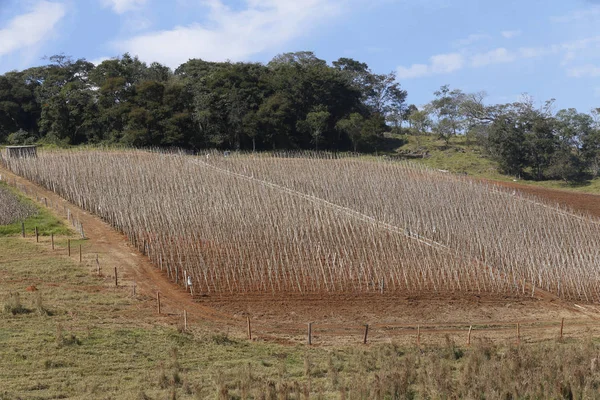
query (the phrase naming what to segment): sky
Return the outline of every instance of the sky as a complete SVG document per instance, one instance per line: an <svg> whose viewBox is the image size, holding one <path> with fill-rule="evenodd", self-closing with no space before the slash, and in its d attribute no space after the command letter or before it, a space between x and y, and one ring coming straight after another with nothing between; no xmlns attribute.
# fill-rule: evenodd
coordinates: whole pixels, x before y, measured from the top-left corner
<svg viewBox="0 0 600 400"><path fill-rule="evenodd" d="M556 98L555 109L574 107L583 113L600 106L600 0L215 0L0 0L0 73L45 64L44 57L62 53L76 58L84 58L95 63L128 52L147 62L158 61L173 68L190 59L267 62L279 53L307 50L330 62L342 57L349 57L367 63L375 73L396 72L398 83L409 92L407 102L421 105L431 100L435 91L444 84L469 92L486 91L488 104L518 101L525 92L541 105L545 100Z"/></svg>

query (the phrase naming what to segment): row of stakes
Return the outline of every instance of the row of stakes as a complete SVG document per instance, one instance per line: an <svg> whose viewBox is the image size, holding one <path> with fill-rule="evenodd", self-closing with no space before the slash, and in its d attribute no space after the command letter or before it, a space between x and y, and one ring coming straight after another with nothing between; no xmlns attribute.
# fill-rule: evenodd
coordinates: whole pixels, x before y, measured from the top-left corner
<svg viewBox="0 0 600 400"><path fill-rule="evenodd" d="M312 327L312 323L308 323L307 334L307 344L312 345L313 332ZM247 335L249 340L252 340L252 330L250 317L247 317ZM363 344L367 344L368 340L369 326L367 323L364 330ZM157 292L157 306L158 314L161 314L161 299L160 292ZM517 344L520 343L520 324L516 323L516 340ZM421 333L420 326L417 326L417 346L421 346ZM183 310L184 329L187 330L188 326L187 315L187 311ZM471 342L471 334L473 329L471 324L468 331L467 342L467 346L470 346ZM563 340L564 322L564 318L562 318L560 328L560 339ZM118 287L118 280L117 267L114 267L114 271L115 287ZM71 239L67 239L67 246L68 256L71 257ZM96 258L97 274L100 275L100 266L98 256L96 253ZM36 243L39 243L39 233L37 225L35 228ZM52 232L51 237L51 247L53 251L55 249L54 236ZM80 243L79 248L79 262L82 263L82 246ZM132 293L135 298L136 295L136 284L134 280L132 287ZM22 222L22 236L25 237L25 226Z"/></svg>
<svg viewBox="0 0 600 400"><path fill-rule="evenodd" d="M307 332L307 344L312 345L313 332L313 328L312 323L308 323ZM520 323L516 323L516 343L520 345L521 335L521 330ZM364 327L363 345L368 343L369 326L367 323ZM250 318L247 316L247 333L249 340L252 340L252 334ZM416 343L419 348L421 345L421 328L418 324L417 329ZM473 330L473 326L471 325L468 330L467 339L467 346L471 346L471 335ZM560 340L562 341L564 337L563 335L564 329L564 319L562 317L560 327Z"/></svg>

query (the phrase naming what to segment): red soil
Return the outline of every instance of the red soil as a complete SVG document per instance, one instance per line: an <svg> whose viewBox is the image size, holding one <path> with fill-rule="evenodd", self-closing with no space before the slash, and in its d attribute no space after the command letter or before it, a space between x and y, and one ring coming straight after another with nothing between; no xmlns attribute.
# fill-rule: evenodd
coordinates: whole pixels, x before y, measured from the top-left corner
<svg viewBox="0 0 600 400"><path fill-rule="evenodd" d="M494 181L488 181L500 186L505 187L512 188L524 193L540 198L551 204L558 204L569 207L584 214L600 217L600 195L578 193L562 190L551 189L510 182Z"/></svg>
<svg viewBox="0 0 600 400"><path fill-rule="evenodd" d="M144 256L128 243L127 238L96 217L67 202L54 193L44 189L0 167L1 174L54 203L68 207L83 225L88 239L85 246L89 252L99 253L103 271L112 271L115 266L119 268L119 280L130 287L135 280L140 306L132 312L132 318L137 318L136 313L154 314L156 293L161 292L163 314L172 315L169 323L179 323L179 315L184 308L188 314L188 323L197 325L206 321L212 329L222 329L242 335L246 327L246 317L250 316L255 337L291 343L302 339L308 322L315 322L315 335L335 334L339 343L344 332L353 342L361 333L365 323L374 326L368 337L388 341L393 327L424 325L446 327L439 332L461 332L471 324L511 324L516 321L542 322L549 321L556 323L564 318L581 323L598 319L600 309L592 305L577 305L563 301L549 294L536 291L536 297L455 293L442 296L436 293L422 293L417 296L397 296L374 294L299 297L282 294L274 296L268 294L252 295L219 295L191 297L183 288L174 284ZM496 181L500 185L515 188L548 200L554 201L600 217L600 196L577 194ZM398 331L394 334L415 334L412 328ZM496 333L497 337L502 337L502 333Z"/></svg>

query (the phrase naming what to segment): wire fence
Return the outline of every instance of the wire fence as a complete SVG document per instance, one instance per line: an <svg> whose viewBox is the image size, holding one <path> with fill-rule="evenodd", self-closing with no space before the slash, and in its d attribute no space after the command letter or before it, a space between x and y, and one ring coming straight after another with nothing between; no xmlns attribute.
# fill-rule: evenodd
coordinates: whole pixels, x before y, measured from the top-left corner
<svg viewBox="0 0 600 400"><path fill-rule="evenodd" d="M590 319L561 318L556 320L469 321L437 323L366 323L321 323L307 322L303 324L255 320L251 316L241 317L230 316L227 326L237 326L239 332L246 332L247 340L284 341L290 343L313 345L324 345L336 343L357 344L366 344L390 341L397 341L423 346L451 341L456 344L467 346L480 339L516 343L525 343L568 339L573 337L592 336L600 336L600 319ZM35 237L36 243L49 244L57 254L79 259L79 263L85 263L93 269L97 275L109 278L115 286L131 291L132 296L138 297L136 281L120 281L117 267L103 272L99 255L88 248L84 254L81 244L71 247L71 238L59 245L55 243L53 235L40 243L38 229L28 232L23 224L22 237ZM68 221L76 231L80 239L86 239L83 223L80 219L80 209L64 206L65 201L54 201L33 185L20 184L16 178L0 175L0 180L17 189L41 205L53 210ZM190 330L201 317L189 315L186 309L169 301L169 294L156 291L156 313L170 316L180 321L184 330ZM193 286L188 286L184 277L184 286L192 302L202 303L202 297L193 291Z"/></svg>

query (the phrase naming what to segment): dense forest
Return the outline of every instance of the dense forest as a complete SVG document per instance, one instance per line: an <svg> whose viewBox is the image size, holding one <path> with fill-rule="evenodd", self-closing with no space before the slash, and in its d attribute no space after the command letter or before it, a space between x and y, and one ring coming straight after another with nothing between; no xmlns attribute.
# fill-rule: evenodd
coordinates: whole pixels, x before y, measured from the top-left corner
<svg viewBox="0 0 600 400"><path fill-rule="evenodd" d="M537 108L530 97L511 104L486 105L484 93L467 93L445 86L436 91L431 102L420 107L406 103L407 92L401 88L394 73L377 75L364 63L348 58L341 58L330 65L310 52L280 54L267 64L255 63L208 62L198 59L191 59L174 70L155 62L149 65L128 54L96 64L60 55L49 57L47 65L0 74L0 143L14 144L39 143L63 145L94 144L120 144L139 147L158 146L191 149L215 148L241 150L301 149L372 152L386 149L386 139L407 134L436 136L448 142L452 136L463 135L484 147L489 156L497 160L503 172L533 179L555 178L570 181L597 176L600 171L600 108L588 114L571 109L555 111L552 100Z"/></svg>

